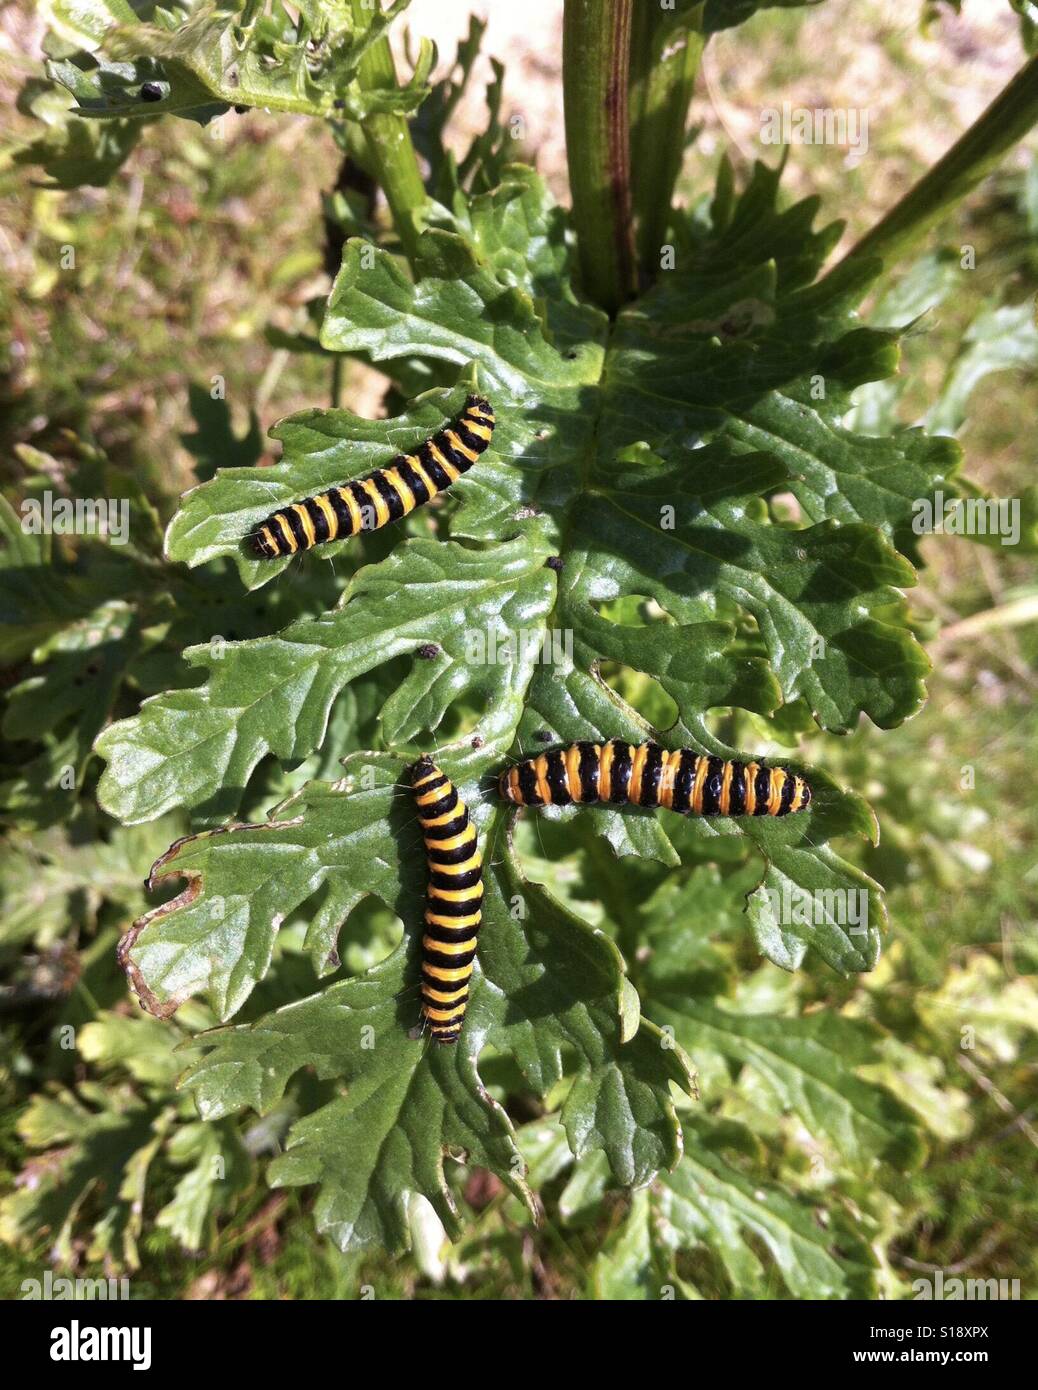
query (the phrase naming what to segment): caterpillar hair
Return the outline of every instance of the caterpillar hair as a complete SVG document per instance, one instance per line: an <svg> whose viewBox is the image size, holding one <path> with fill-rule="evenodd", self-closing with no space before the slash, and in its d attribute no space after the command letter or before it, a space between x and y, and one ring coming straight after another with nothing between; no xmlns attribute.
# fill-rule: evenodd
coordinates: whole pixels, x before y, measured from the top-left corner
<svg viewBox="0 0 1038 1390"><path fill-rule="evenodd" d="M758 762L728 761L683 749L668 751L652 741L635 746L616 739L604 743L580 742L517 763L499 776L499 793L507 801L522 806L610 803L664 808L686 815L765 816L780 817L806 809L812 801L811 789L802 777L782 767L767 767Z"/></svg>
<svg viewBox="0 0 1038 1390"><path fill-rule="evenodd" d="M455 787L427 754L411 768L411 781L427 855L428 874L422 946L422 1014L435 1043L446 1044L457 1042L465 1015L481 917L483 891L482 864L475 829Z"/></svg>
<svg viewBox="0 0 1038 1390"><path fill-rule="evenodd" d="M286 506L263 520L247 538L254 554L261 558L277 558L379 528L404 516L452 484L474 464L490 443L496 419L490 403L481 396L469 395L463 412L453 423L424 442L414 454L396 456L390 464L367 475Z"/></svg>

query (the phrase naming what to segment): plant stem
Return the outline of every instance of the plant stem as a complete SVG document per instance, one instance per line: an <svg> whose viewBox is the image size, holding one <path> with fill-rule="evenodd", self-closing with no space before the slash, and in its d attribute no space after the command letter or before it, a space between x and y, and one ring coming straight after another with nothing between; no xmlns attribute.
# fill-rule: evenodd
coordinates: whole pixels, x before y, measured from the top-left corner
<svg viewBox="0 0 1038 1390"><path fill-rule="evenodd" d="M373 175L385 194L404 253L413 269L416 257L418 237L422 228L422 215L427 199L406 117L393 113L375 113L363 120L362 125ZM364 54L358 66L358 79L363 89L385 88L396 84L395 65L387 38L382 37ZM367 26L373 17L371 8L363 5L362 0L353 0L353 13L358 26Z"/></svg>
<svg viewBox="0 0 1038 1390"><path fill-rule="evenodd" d="M706 39L700 31L704 5L699 5L679 23L667 23L668 12L653 4L637 4L632 19L630 70L631 154L633 207L636 225L639 263L643 275L651 279L659 267L660 250L665 238L674 189L682 164L688 113Z"/></svg>
<svg viewBox="0 0 1038 1390"><path fill-rule="evenodd" d="M628 75L632 0L564 0L563 63L565 123L569 177L584 292L613 314L634 292L634 254L631 209L628 113Z"/></svg>
<svg viewBox="0 0 1038 1390"><path fill-rule="evenodd" d="M877 256L888 268L996 167L1008 150L1038 122L1038 57L1031 59L1007 85L991 105L920 181L849 251L838 268Z"/></svg>
<svg viewBox="0 0 1038 1390"><path fill-rule="evenodd" d="M1038 594L1031 593L1002 605L973 614L942 629L939 634L939 641L960 641L988 631L1020 626L1038 622Z"/></svg>

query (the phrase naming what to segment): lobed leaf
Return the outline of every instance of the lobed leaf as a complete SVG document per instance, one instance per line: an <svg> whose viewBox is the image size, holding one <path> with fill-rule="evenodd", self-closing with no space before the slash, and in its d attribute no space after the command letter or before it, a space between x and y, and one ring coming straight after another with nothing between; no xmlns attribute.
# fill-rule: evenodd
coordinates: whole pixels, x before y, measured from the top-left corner
<svg viewBox="0 0 1038 1390"><path fill-rule="evenodd" d="M150 23L142 22L132 7L115 0L48 0L46 11L52 27L66 39L102 56L86 62L81 58L50 61L47 73L71 92L85 116L137 118L174 114L204 123L233 106L360 120L376 111L413 112L428 93L427 80L435 58L435 46L423 39L411 78L402 87L362 88L357 79L360 60L411 0L395 0L385 11L373 10L370 22L358 32L350 7L332 0L316 0L300 7L296 18L278 0L262 4L222 4L208 0L187 10L155 8ZM150 83L151 99L142 98L141 87Z"/></svg>
<svg viewBox="0 0 1038 1390"><path fill-rule="evenodd" d="M443 1175L443 1150L463 1149L471 1162L490 1168L531 1205L511 1126L480 1080L476 1061L485 1046L510 1053L532 1091L544 1096L563 1079L563 1055L576 1054L579 1067L561 1114L574 1154L602 1149L618 1182L639 1186L679 1158L681 1141L668 1084L692 1087L687 1060L632 1010L624 992L622 962L609 943L521 878L504 841L501 812L484 824L484 841L489 864L477 967L463 1038L456 1046L441 1049L407 1035L418 1016L417 993L404 987L416 976L413 938L378 967L247 1025L207 1034L198 1042L205 1053L184 1078L204 1117L215 1118L247 1105L263 1112L278 1103L291 1076L303 1066L350 1083L345 1095L295 1124L271 1176L277 1183L319 1182L318 1221L344 1247L375 1242L396 1248L407 1239L400 1194L412 1189L426 1195L449 1230L458 1230L456 1207ZM365 887L402 915L413 916L420 901L422 866L394 842L385 789L341 794L324 823L314 802L289 832L297 842L289 849L276 821L269 832L243 829L201 840L206 872L186 912L174 902L156 912L173 914L179 946L190 958L192 926L202 931L207 906L219 895L234 926L208 952L218 974L211 986L228 1014L238 1001L219 994L238 940L252 938L244 913L251 910L234 891L235 882L253 883L246 857L257 854L278 865L279 894L263 913L262 928L269 928L268 915L315 886L302 872L335 823L354 853L364 840ZM310 932L318 934L349 907L339 886L322 903ZM150 1005L163 1009L176 982L176 959L171 955L162 996ZM150 980L160 973L146 954L139 959ZM367 826L358 842L357 817Z"/></svg>
<svg viewBox="0 0 1038 1390"><path fill-rule="evenodd" d="M103 805L131 823L183 804L210 826L233 814L269 757L289 765L322 747L334 703L358 679L373 682L385 753L352 753L344 782L305 785L263 825L233 825L177 843L156 870L187 875L188 889L135 924L122 953L142 1000L160 1014L204 989L223 1018L239 1009L268 969L279 925L294 913L310 919L307 943L318 975L335 968L342 924L367 893L409 924L418 917L421 866L400 770L431 743L466 799L482 837L488 886L475 985L461 1044L427 1053L406 1035L418 1007L395 997L414 977L415 934L380 966L251 1024L212 1035L187 1080L206 1116L274 1105L301 1066L348 1083L345 1093L294 1126L275 1180L320 1183L319 1221L341 1244L405 1242L404 1193L422 1193L451 1230L457 1225L443 1154L461 1148L523 1195L514 1134L480 1080L483 1048L510 1056L534 1094L565 1084L561 1118L573 1153L604 1152L615 1180L637 1188L679 1160L680 1130L668 1086L692 1086L684 1055L641 1014L617 947L524 877L483 779L511 748L587 737L656 737L733 757L707 718L718 707L767 715L796 700L824 728L845 731L863 714L888 727L919 708L927 666L899 591L914 581L908 558L912 495L945 485L957 462L956 446L916 435L876 440L842 424L856 386L896 369L896 334L860 329L847 306L866 281L822 292L809 286L835 235L813 232L814 204L778 211L776 174L760 169L739 199L718 194L711 231L682 247L683 264L610 324L573 290L565 220L530 171L518 169L423 235L416 281L390 255L349 241L322 326L321 345L412 375L418 361L440 382L393 421L363 422L344 411L307 411L278 424L285 458L272 470L229 469L192 491L166 536L169 557L193 565L226 558L250 586L264 583L284 566L262 567L243 552L242 536L275 507L375 467L443 425L476 382L499 419L491 448L437 512L439 540L424 538L432 508L416 514L387 558L357 570L337 608L264 637L186 653L202 683L157 697L101 735ZM810 813L784 821L701 821L602 806L577 812L617 853L673 864L750 843L766 866L750 915L759 948L790 970L811 946L839 971L871 968L884 915L876 886L823 843L831 834L875 834L869 808L809 769L817 794ZM868 1285L867 1258L840 1259L805 1207L776 1193L757 1206L742 1174L704 1140L693 1188L712 1192L704 1207L676 1180L686 1238L709 1231L739 1289L758 1288L763 1274L741 1227L769 1246L791 1292L829 1297ZM908 1155L914 1139L895 1108L847 1073L827 1096L807 1038L804 1053L773 1062L775 1083L864 1161L887 1149ZM766 889L864 893L868 926L774 921ZM605 662L639 673L677 707L672 727L659 731L602 677ZM648 627L617 620L636 599L655 610ZM778 498L792 493L801 523L779 520Z"/></svg>

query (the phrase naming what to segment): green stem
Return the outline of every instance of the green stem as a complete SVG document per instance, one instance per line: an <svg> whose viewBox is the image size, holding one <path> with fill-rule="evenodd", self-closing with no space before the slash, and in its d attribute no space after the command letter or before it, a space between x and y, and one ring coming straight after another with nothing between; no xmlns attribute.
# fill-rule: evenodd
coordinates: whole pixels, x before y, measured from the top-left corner
<svg viewBox="0 0 1038 1390"><path fill-rule="evenodd" d="M563 71L566 143L573 211L584 291L590 298L613 314L633 294L635 269L631 213L628 111L628 72L632 0L564 0Z"/></svg>
<svg viewBox="0 0 1038 1390"><path fill-rule="evenodd" d="M632 190L639 262L644 277L652 279L658 270L660 253L666 234L675 185L682 166L688 113L706 40L700 31L704 6L699 5L679 23L667 23L668 12L653 4L637 4L632 19L630 86Z"/></svg>
<svg viewBox="0 0 1038 1390"><path fill-rule="evenodd" d="M998 165L1006 153L1038 122L1038 56L1027 63L972 126L930 170L849 252L836 269L844 270L848 264L879 257L887 269Z"/></svg>
<svg viewBox="0 0 1038 1390"><path fill-rule="evenodd" d="M367 117L362 123L372 173L385 194L404 253L413 269L416 260L418 239L423 225L423 214L427 198L406 117L393 113L377 113ZM396 70L388 40L383 36L364 54L358 66L358 79L362 89L386 88L396 84ZM359 27L369 24L373 16L371 7L365 7L362 0L352 0L354 17Z"/></svg>

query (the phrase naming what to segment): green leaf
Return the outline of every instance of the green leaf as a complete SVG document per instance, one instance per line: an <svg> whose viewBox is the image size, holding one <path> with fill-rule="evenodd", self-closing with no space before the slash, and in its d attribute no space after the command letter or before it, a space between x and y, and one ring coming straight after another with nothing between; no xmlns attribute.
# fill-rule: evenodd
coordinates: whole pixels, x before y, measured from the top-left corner
<svg viewBox="0 0 1038 1390"><path fill-rule="evenodd" d="M194 1252L203 1248L212 1217L232 1190L243 1185L248 1169L239 1141L229 1125L198 1123L182 1125L172 1134L168 1147L168 1159L175 1165L187 1165L187 1171L179 1178L172 1199L155 1215L156 1226L170 1231L184 1249Z"/></svg>
<svg viewBox="0 0 1038 1390"><path fill-rule="evenodd" d="M107 185L134 149L143 129L143 122L116 120L103 124L89 123L70 113L69 95L41 82L30 82L19 99L19 109L45 123L45 132L15 151L14 162L19 165L39 165L49 181L45 186L64 189Z"/></svg>
<svg viewBox="0 0 1038 1390"><path fill-rule="evenodd" d="M566 1083L561 1119L574 1153L604 1151L617 1182L640 1187L679 1156L669 1084L691 1085L683 1054L641 1016L617 948L523 876L484 777L533 741L658 734L602 673L607 661L655 685L678 713L664 740L732 756L708 718L718 707L764 714L797 700L825 728L848 730L862 713L891 726L918 708L926 666L899 590L914 581L906 549L911 497L931 492L957 462L956 446L917 434L884 441L853 434L840 423L857 385L896 368L896 335L859 329L846 306L865 280L824 295L808 286L834 238L811 230L814 204L778 211L776 175L759 169L741 200L718 203L715 227L685 249L686 263L610 325L572 292L565 222L534 175L519 168L451 223L423 234L416 282L386 253L349 242L321 330L323 347L410 370L422 360L444 381L393 421L363 422L344 411L307 411L277 426L286 454L276 469L224 471L189 494L166 535L169 557L193 565L226 558L254 586L279 572L246 556L241 541L253 522L281 504L377 466L444 424L474 382L493 400L498 420L492 447L441 508L420 509L386 558L357 570L337 609L253 640L187 651L188 668L202 683L157 697L100 736L102 804L121 819L139 822L179 804L215 827L242 803L270 754L283 766L312 755L324 742L332 703L361 678L378 692L379 752L348 756L345 782L305 785L263 825L232 826L176 844L156 870L188 876L186 891L137 923L122 952L142 1001L159 1014L204 989L222 1018L240 1009L268 968L279 924L299 913L317 973L336 968L339 930L366 893L404 920L406 945L369 973L204 1043L208 1054L188 1078L206 1116L273 1106L302 1065L347 1082L347 1092L294 1127L276 1180L320 1183L319 1222L343 1244L406 1241L403 1194L419 1191L456 1230L442 1152L458 1145L517 1189L514 1135L477 1078L483 1046L510 1056L536 1095ZM812 772L817 800L804 818L700 821L607 806L570 811L619 853L674 864L752 848L766 866L750 915L759 946L788 969L813 945L838 970L867 970L875 961L883 910L874 884L827 848L828 835L875 833L870 811ZM401 771L418 749L431 747L460 787L482 836L488 885L478 979L460 1045L426 1055L406 1034L418 1011L392 997L411 978L421 868ZM830 918L806 926L768 915L765 889L864 892L869 925L860 937ZM821 1239L780 1237L775 1211L763 1222L795 1287L837 1290L852 1283ZM825 1113L834 1133L865 1150L902 1142L877 1093L843 1078L845 1093L864 1113ZM793 492L803 525L778 520L777 495ZM646 599L656 616L646 627L629 624L627 608ZM741 1248L730 1256L744 1285L754 1281Z"/></svg>
<svg viewBox="0 0 1038 1390"><path fill-rule="evenodd" d="M242 466L256 464L262 453L262 439L256 414L250 411L248 431L240 437L235 434L229 406L223 397L215 397L200 384L193 382L188 386L189 406L196 428L193 433L181 435L181 442L196 460L195 472L200 482L210 480L221 465Z"/></svg>
<svg viewBox="0 0 1038 1390"><path fill-rule="evenodd" d="M356 30L350 6L333 0L309 0L294 18L278 0L262 4L201 3L186 16L156 8L152 23L142 23L130 7L104 0L52 0L48 7L52 28L90 51L102 49L107 56L90 66L79 60L50 62L48 74L71 91L86 116L142 118L171 113L204 122L233 105L329 117L334 114L358 120L378 111L413 112L427 93L426 82L436 55L433 45L423 40L411 78L401 87L362 90L357 77L360 60L410 2L396 0L383 12L374 12L362 29ZM157 99L143 100L140 89L146 81L157 89Z"/></svg>
<svg viewBox="0 0 1038 1390"><path fill-rule="evenodd" d="M753 1135L741 1124L685 1115L686 1153L675 1169L661 1176L648 1191L633 1194L625 1219L616 1227L592 1266L593 1296L627 1300L699 1299L703 1294L679 1274L675 1258L682 1251L709 1251L717 1261L719 1296L742 1298L852 1299L877 1297L877 1262L860 1219L856 1221L834 1201L816 1205L760 1178L763 1154Z"/></svg>
<svg viewBox="0 0 1038 1390"><path fill-rule="evenodd" d="M105 1084L83 1079L76 1088L37 1093L19 1119L17 1132L27 1147L40 1155L28 1158L15 1190L0 1203L0 1240L30 1249L46 1236L60 1265L75 1266L82 1257L116 1270L139 1266L138 1242L144 1229L149 1180L169 1179L168 1168L183 1169L172 1198L155 1216L156 1225L168 1228L186 1249L200 1249L212 1216L244 1188L251 1176L250 1162L230 1124L205 1125L195 1120L179 1121L184 1102L170 1101L176 1076L183 1066L174 1049L182 1036L174 1024L103 1010L78 1030L77 1045L81 1061L106 1078ZM127 1074L139 1085L125 1085Z"/></svg>
<svg viewBox="0 0 1038 1390"><path fill-rule="evenodd" d="M121 600L113 599L66 628L36 650L33 660L44 669L10 689L2 726L6 739L42 744L42 752L24 760L18 776L0 785L5 818L22 825L46 825L69 816L93 750L94 739L109 717L128 664L137 647L133 608Z"/></svg>
<svg viewBox="0 0 1038 1390"><path fill-rule="evenodd" d="M957 969L951 970L940 988L921 998L920 1011L931 1030L940 1036L953 1038L959 1046L969 1050L976 1048L982 1056L1005 1062L1013 1061L1018 1055L1021 1039L1028 1034L1038 1033L1038 983L1029 977L1019 976L1008 981L1000 963L988 955L975 952Z"/></svg>
<svg viewBox="0 0 1038 1390"><path fill-rule="evenodd" d="M130 0L40 0L40 13L50 29L68 43L88 51L94 51L114 27L121 25L131 25L137 22L139 16Z"/></svg>
<svg viewBox="0 0 1038 1390"><path fill-rule="evenodd" d="M797 1298L822 1299L870 1298L875 1292L875 1259L865 1238L839 1207L829 1207L824 1224L807 1202L797 1200L741 1168L740 1159L754 1153L754 1142L749 1132L736 1125L698 1120L692 1122L686 1155L681 1164L660 1182L657 1210L664 1242L674 1251L705 1244L716 1252L736 1297L774 1297L772 1278L758 1251L765 1248L790 1296Z"/></svg>
<svg viewBox="0 0 1038 1390"><path fill-rule="evenodd" d="M965 421L968 400L981 381L990 374L1007 370L1038 367L1038 328L1035 323L1035 307L1033 301L1029 299L1017 305L1008 305L983 311L973 320L964 336L959 354L951 366L937 399L925 416L925 425L936 433L956 433Z"/></svg>
<svg viewBox="0 0 1038 1390"><path fill-rule="evenodd" d="M0 872L0 941L12 945L31 940L37 948L45 948L60 940L75 924L81 912L95 918L105 903L114 904L127 920L143 911L145 903L140 866L162 850L179 828L174 817L142 827L114 827L109 839L75 843L60 829L34 833L33 837L9 836Z"/></svg>
<svg viewBox="0 0 1038 1390"><path fill-rule="evenodd" d="M107 1012L79 1029L77 1043L79 1052L86 1061L102 1067L123 1066L135 1080L159 1087L171 1087L182 1067L172 1052L169 1027L158 1020L142 1016L132 1017Z"/></svg>
<svg viewBox="0 0 1038 1390"><path fill-rule="evenodd" d="M578 1067L560 1116L574 1154L603 1149L618 1182L641 1185L680 1155L677 1122L668 1093L670 1082L689 1088L688 1063L646 1022L627 1040L621 1029L622 967L615 948L521 879L503 847L499 812L484 839L489 864L478 963L463 1038L455 1048L437 1048L407 1035L418 1014L416 992L400 993L415 976L414 940L365 976L339 984L248 1025L206 1035L198 1041L206 1053L183 1080L207 1119L247 1106L266 1112L279 1101L290 1076L304 1065L350 1083L346 1095L296 1124L271 1175L277 1183L319 1182L318 1221L343 1247L374 1242L397 1247L407 1240L400 1199L406 1189L425 1194L450 1232L459 1230L454 1202L443 1176L443 1150L464 1149L471 1162L490 1168L529 1202L510 1125L479 1079L475 1061L485 1044L512 1055L530 1089L543 1095L562 1080L562 1054L576 1054ZM227 997L222 977L231 974L231 987L246 988L233 965L244 909L233 884L252 881L246 858L254 854L277 859L279 894L269 907L280 917L317 886L298 875L335 827L346 826L343 845L366 842L367 889L410 917L420 901L422 869L395 844L382 792L339 792L323 820L312 788L305 812L289 830L236 830L186 843L180 868L193 872L192 852L204 855L207 866L186 910L174 902L151 916L151 924L171 913L185 961L208 955L215 973L211 985L218 1006ZM168 931L147 946L147 930L129 946L131 959L152 980L158 973L148 951L167 951ZM324 897L310 933L321 933L343 913L343 898ZM217 939L206 923L214 898L222 899L225 928L220 946L232 963L216 960ZM170 987L197 988L170 955L164 993L150 1005L165 1008ZM304 855L288 841L309 845Z"/></svg>
<svg viewBox="0 0 1038 1390"><path fill-rule="evenodd" d="M894 285L887 287L878 299L871 316L873 325L913 332L926 331L925 316L944 301L959 283L961 270L958 257L947 251L938 251L919 258ZM898 406L908 380L905 376L868 382L853 393L854 406L843 422L849 427L872 435L890 435L902 427L898 417Z"/></svg>
<svg viewBox="0 0 1038 1390"><path fill-rule="evenodd" d="M742 24L759 11L776 8L803 8L820 4L823 0L707 0L704 7L703 28L705 33L713 33ZM680 0L686 8L693 8L701 0Z"/></svg>
<svg viewBox="0 0 1038 1390"><path fill-rule="evenodd" d="M86 604L65 584L40 582L48 572L51 555L51 537L23 526L29 515L25 510L19 515L4 496L0 495L0 566L4 581L0 589L0 659L6 664L14 664L30 654L37 645L83 614Z"/></svg>
<svg viewBox="0 0 1038 1390"><path fill-rule="evenodd" d="M945 1066L940 1057L925 1054L892 1037L883 1040L876 1060L860 1068L860 1076L885 1086L916 1114L927 1130L941 1140L952 1142L963 1139L973 1129L969 1097L965 1091L947 1084Z"/></svg>
<svg viewBox="0 0 1038 1390"><path fill-rule="evenodd" d="M0 566L5 574L0 606L0 660L12 664L31 656L31 668L15 672L4 697L3 732L8 743L0 786L4 819L26 828L72 819L89 781L94 739L126 692L165 690L185 682L182 648L204 638L218 657L223 639L263 632L274 622L324 610L341 589L327 565L269 596L243 597L217 565L204 575L192 576L160 563L161 534L157 514L136 480L113 466L94 447L70 438L73 458L60 461L22 445L17 452L30 471L20 516L0 498ZM104 499L134 519L124 546L99 534L96 503L83 521L72 516L73 499L44 486L58 476L75 498Z"/></svg>
<svg viewBox="0 0 1038 1390"><path fill-rule="evenodd" d="M155 814L156 805L194 804L215 821L234 811L251 772L268 752L284 760L302 758L321 744L333 700L348 682L400 655L413 659L409 673L382 708L383 737L405 744L424 729L437 727L452 704L464 700L489 711L479 728L487 750L480 762L501 756L511 741L535 654L503 646L497 664L471 665L466 661L467 633L490 625L505 640L511 631L548 614L551 601L551 573L544 568L545 552L519 541L486 552L416 539L399 547L383 563L358 571L338 610L291 625L276 637L227 646L216 659L210 647L189 649L184 655L191 665L211 668L209 684L144 703L139 715L110 727L97 742L98 751L109 761L99 792L103 804L123 821L141 821Z"/></svg>
<svg viewBox="0 0 1038 1390"><path fill-rule="evenodd" d="M919 1163L923 1149L910 1113L888 1091L858 1078L858 1068L879 1062L879 1030L828 1012L796 1018L745 1015L711 1005L693 997L660 991L655 995L653 1013L659 1022L672 1024L678 1040L694 1058L703 1048L722 1054L734 1068L749 1067L762 1085L771 1112L795 1112L811 1135L829 1140L849 1165L868 1172L880 1160L905 1168Z"/></svg>
<svg viewBox="0 0 1038 1390"><path fill-rule="evenodd" d="M879 957L881 932L887 920L883 899L875 881L837 856L828 845L807 847L787 843L777 846L765 845L768 861L762 882L748 898L749 922L760 952L783 969L798 969L809 946L837 970L846 973L873 969ZM874 828L875 822L858 797L853 799L864 821L867 813ZM848 797L838 810L850 810ZM869 833L862 824L861 833Z"/></svg>
<svg viewBox="0 0 1038 1390"><path fill-rule="evenodd" d="M432 91L415 116L412 126L412 136L417 150L430 165L428 185L431 195L456 215L465 216L466 202L461 190L485 191L497 185L506 163L506 149L513 142L501 123L504 66L494 58L489 57L493 78L486 90L487 114L466 153L459 159L449 147L447 139L449 124L469 88L487 26L477 15L470 15L468 33L458 44L453 65Z"/></svg>
<svg viewBox="0 0 1038 1390"><path fill-rule="evenodd" d="M657 23L668 29L694 27L696 31L709 35L744 23L760 11L778 8L804 8L822 3L822 0L668 0Z"/></svg>
<svg viewBox="0 0 1038 1390"><path fill-rule="evenodd" d="M162 114L176 115L204 125L226 112L228 106L208 100L207 89L189 72L174 72L168 79L165 70L149 60L133 63L97 59L93 63L72 59L56 59L47 62L46 69L49 79L68 90L76 102L80 118L115 119L121 124L150 121ZM160 101L142 99L141 92L147 83L154 83L163 93Z"/></svg>
<svg viewBox="0 0 1038 1390"><path fill-rule="evenodd" d="M81 1086L79 1097L64 1089L53 1097L37 1094L18 1121L18 1134L29 1148L41 1150L61 1147L39 1159L29 1159L19 1187L0 1201L0 1240L22 1247L47 1234L60 1264L71 1265L74 1259L73 1235L84 1205L92 1208L91 1234L86 1253L88 1260L109 1260L117 1268L138 1266L137 1242L143 1223L143 1192L149 1166L157 1153L170 1118L137 1101L126 1090L107 1092L99 1087Z"/></svg>
<svg viewBox="0 0 1038 1390"><path fill-rule="evenodd" d="M601 657L610 657L607 625L593 622L592 604L632 591L653 597L681 624L709 623L735 606L753 618L785 700L806 696L824 727L846 729L863 710L882 726L896 723L920 705L926 661L908 630L905 606L894 586L911 584L912 570L870 526L828 519L798 531L771 524L760 495L798 482L777 454L746 453L732 443L733 418L714 409L717 440L676 433L693 409L681 384L696 365L680 354L688 324L652 343L640 308L621 321L608 363L603 351L601 316L577 304L566 287L561 224L535 180L517 173L515 183L473 205L476 242L492 259L483 262L458 235L427 233L428 272L415 287L387 255L351 242L326 317L323 339L330 348L364 351L376 360L420 354L463 366L473 359L499 413L493 453L461 484L452 534L487 541L514 538L499 553L510 585L559 548L565 565L556 594L549 575L542 601L519 627L572 634ZM145 706L138 718L105 735L99 746L112 763L100 793L106 806L124 819L140 819L177 800L233 810L221 788L238 786L268 747L280 756L303 757L319 740L327 698L349 670L370 669L375 656L362 634L385 630L389 583L401 618L425 607L431 553L410 541L375 569L357 576L341 617L228 650L206 687ZM385 441L382 459L419 437L415 418L434 423L424 403L399 433L392 424L361 426L345 412L311 412L284 423L279 432L302 459L260 476L217 478L192 493L167 538L170 556L195 564L219 554L232 555L250 583L272 576L240 551L246 526L279 502L342 478L346 441ZM435 640L445 626L471 634L486 631L479 589L470 599L444 611L441 626L426 621L419 641ZM591 672L566 723L583 737L599 726L598 683ZM674 462L625 464L616 457L648 432ZM867 481L872 452L890 449L884 468L904 464L903 445L864 439L865 454L853 465ZM444 708L395 719L390 738L438 724ZM909 512L885 517L871 485L862 487L872 522L900 531ZM718 703L743 696L731 666L707 692ZM767 710L775 702L758 669L747 703ZM638 410L635 384L657 377L656 406ZM842 477L827 473L816 485L820 495L841 496ZM684 728L701 730L700 710L678 699ZM474 551L445 551L465 569L485 564ZM185 752L180 732L188 721L206 733ZM402 636L378 644L381 661L405 649ZM376 461L377 451L357 449L350 474ZM458 686L486 690L488 681L470 670ZM702 325L695 352L708 349L716 324ZM738 370L711 373L723 395ZM702 445L677 461L676 439ZM439 424L462 392L440 399ZM279 697L290 664L297 692ZM715 307L737 288L709 288ZM755 185L746 196L751 211L766 195ZM515 282L552 296L542 306ZM674 377L675 400L664 399L664 374ZM587 403L598 395L602 414L598 424ZM665 507L674 512L673 530L662 524ZM695 305L696 277L685 287ZM738 360L748 345L730 345Z"/></svg>
<svg viewBox="0 0 1038 1390"><path fill-rule="evenodd" d="M629 1301L661 1298L668 1289L673 1290L665 1252L657 1239L653 1226L653 1204L649 1191L643 1190L633 1194L629 1214L596 1257L592 1272L592 1284L596 1300Z"/></svg>

